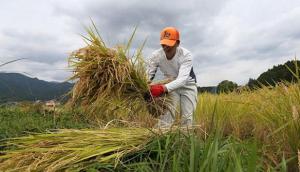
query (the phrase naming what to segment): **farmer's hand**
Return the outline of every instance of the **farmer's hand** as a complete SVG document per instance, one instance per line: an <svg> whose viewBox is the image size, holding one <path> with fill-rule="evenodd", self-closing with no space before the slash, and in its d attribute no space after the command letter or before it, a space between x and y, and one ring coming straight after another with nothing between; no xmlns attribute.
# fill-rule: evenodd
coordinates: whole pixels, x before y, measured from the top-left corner
<svg viewBox="0 0 300 172"><path fill-rule="evenodd" d="M157 84L155 85L150 85L150 92L153 97L158 97L162 95L167 92L167 87L166 89L165 85L161 84Z"/></svg>

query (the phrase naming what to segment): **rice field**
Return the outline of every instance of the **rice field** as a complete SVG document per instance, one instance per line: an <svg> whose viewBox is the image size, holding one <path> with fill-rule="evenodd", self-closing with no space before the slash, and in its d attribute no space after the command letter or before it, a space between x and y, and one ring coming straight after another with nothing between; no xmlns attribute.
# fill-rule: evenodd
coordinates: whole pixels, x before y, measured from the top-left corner
<svg viewBox="0 0 300 172"><path fill-rule="evenodd" d="M175 127L170 131L158 131L142 124L146 125L143 118L136 119L132 122L130 117L123 118L123 122L112 121L108 125L89 131L75 129L50 132L45 129L33 131L42 134L22 133L23 137L15 139L2 141L2 152L0 158L0 172L4 168L8 157L22 153L41 154L43 146L47 148L44 156L57 153L61 156L60 151L65 151L68 147L72 147L74 158L85 153L77 153L84 150L88 151L90 147L95 148L90 153L94 155L85 154L90 158L82 158L88 161L69 163L63 164L61 169L87 169L121 171L229 171L298 171L298 154L300 146L300 124L299 120L300 90L300 84L280 84L273 88L264 87L260 90L252 91L235 92L228 94L213 95L208 93L199 95L199 100L195 116L195 126L193 130L180 130ZM28 113L1 108L1 132L11 130L11 134L5 137L15 137L14 130L16 126L10 126L5 128L4 121L14 123L20 123L20 118L11 118L17 113L21 116ZM47 161L39 156L32 165L24 164L33 169L40 171L48 165L50 172L55 162L52 158L46 163L40 163L41 167L37 165L39 161L45 162ZM39 120L32 124L37 128L57 128ZM109 161L103 163L97 153L104 149L111 153L104 154ZM29 123L35 119L37 114L21 119ZM128 150L125 147L115 148L116 141L129 146ZM75 128L77 127L63 123L58 128ZM81 128L89 125L94 127L96 126L86 122ZM51 153L48 149L53 147L55 153ZM120 153L121 148L126 150ZM100 133L106 133L105 137ZM73 139L70 143L67 139ZM8 149L13 145L14 149ZM71 154L63 154L67 157ZM13 164L12 159L8 162ZM140 125L136 128L138 121ZM56 142L52 144L53 138ZM65 133L74 133L69 135ZM39 118L47 118L42 116Z"/></svg>
<svg viewBox="0 0 300 172"><path fill-rule="evenodd" d="M195 120L193 128L182 128L175 126L168 130L154 128L158 115L165 111L170 100L166 97L155 99L146 95L149 90L140 51L135 55L128 59L128 52L133 36L125 47L108 48L97 33L90 28L88 32L89 36L85 38L87 46L73 53L69 59L74 71L73 79L78 80L71 93L72 99L65 105L57 116L45 116L37 112L20 110L18 106L14 109L6 108L0 108L0 128L2 139L0 143L0 171L143 171L172 171L206 172L225 171L299 171L300 141L300 83L281 83L273 87L263 87L257 90L243 90L225 94L211 94L207 93L199 94L197 108L194 116Z"/></svg>
<svg viewBox="0 0 300 172"><path fill-rule="evenodd" d="M197 123L205 128L205 130L210 130L216 128L221 128L222 130L223 136L233 136L243 141L250 140L254 140L259 146L258 152L259 152L266 170L268 170L270 166L275 166L282 163L284 161L290 169L290 171L297 170L297 161L297 152L300 147L300 121L299 116L300 106L300 87L299 83L293 84L282 83L273 88L267 87L254 91L235 92L228 94L213 95L205 94L201 95L196 114Z"/></svg>

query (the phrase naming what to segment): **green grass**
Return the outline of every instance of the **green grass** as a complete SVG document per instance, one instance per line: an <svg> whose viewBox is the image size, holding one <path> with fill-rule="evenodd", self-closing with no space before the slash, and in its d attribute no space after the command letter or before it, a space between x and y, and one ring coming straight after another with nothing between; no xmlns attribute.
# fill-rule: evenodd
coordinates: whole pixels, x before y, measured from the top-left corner
<svg viewBox="0 0 300 172"><path fill-rule="evenodd" d="M88 128L92 126L83 120L75 118L71 113L65 112L54 116L54 114L45 114L32 111L28 111L24 112L21 108L17 107L0 107L0 140L7 138L20 136L25 135L32 133L37 133L44 132L51 129L64 128Z"/></svg>

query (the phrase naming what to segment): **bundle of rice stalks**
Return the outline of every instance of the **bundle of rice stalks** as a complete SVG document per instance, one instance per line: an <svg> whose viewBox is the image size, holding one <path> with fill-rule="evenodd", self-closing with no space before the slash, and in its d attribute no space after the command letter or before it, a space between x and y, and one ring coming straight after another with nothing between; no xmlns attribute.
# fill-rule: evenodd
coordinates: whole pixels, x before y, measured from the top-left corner
<svg viewBox="0 0 300 172"><path fill-rule="evenodd" d="M94 24L93 27L87 28L88 37L84 37L87 46L72 53L69 59L70 65L74 69L74 74L70 79L77 81L72 91L72 99L71 101L73 105L80 105L87 108L90 114L101 111L103 113L107 111L107 114L111 114L116 110L121 110L123 114L136 114L142 110L149 109L149 111L152 115L157 116L168 110L168 104L170 101L165 97L144 99L149 93L149 89L147 75L145 71L144 62L142 56L142 50L144 43L133 56L129 56L129 52L131 43L136 30L136 28L126 46L118 46L114 48L108 48L101 38Z"/></svg>
<svg viewBox="0 0 300 172"><path fill-rule="evenodd" d="M44 134L34 135L7 140L5 144L6 150L0 153L0 171L71 171L84 169L90 165L97 162L103 164L114 166L118 165L120 159L125 155L140 150L152 139L154 135L151 131L144 128L110 128L112 129L86 130L59 130L56 132L51 132Z"/></svg>

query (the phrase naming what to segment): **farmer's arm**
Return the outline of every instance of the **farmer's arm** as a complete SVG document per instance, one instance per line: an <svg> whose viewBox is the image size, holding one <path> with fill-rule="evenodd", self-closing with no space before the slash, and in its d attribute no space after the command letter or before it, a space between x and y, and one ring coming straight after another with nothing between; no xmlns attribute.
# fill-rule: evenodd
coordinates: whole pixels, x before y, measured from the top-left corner
<svg viewBox="0 0 300 172"><path fill-rule="evenodd" d="M176 79L173 81L165 85L166 88L168 92L170 92L185 85L189 78L192 67L192 57L190 53L187 53L182 60L181 63L179 70L179 73Z"/></svg>
<svg viewBox="0 0 300 172"><path fill-rule="evenodd" d="M157 71L158 65L159 65L158 60L156 55L152 54L149 58L147 62L147 70L148 78L151 82L153 80Z"/></svg>

